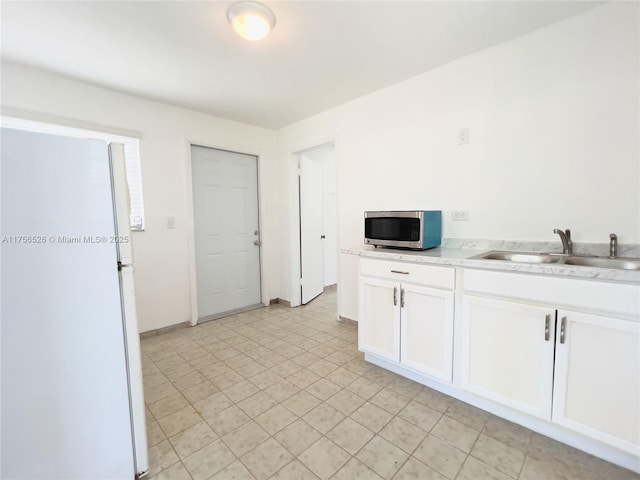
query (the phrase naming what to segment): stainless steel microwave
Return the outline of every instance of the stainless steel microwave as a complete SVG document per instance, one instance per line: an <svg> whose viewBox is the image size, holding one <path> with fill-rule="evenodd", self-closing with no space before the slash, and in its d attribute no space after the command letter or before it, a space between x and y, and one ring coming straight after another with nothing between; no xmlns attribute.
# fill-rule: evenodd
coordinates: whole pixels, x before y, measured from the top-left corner
<svg viewBox="0 0 640 480"><path fill-rule="evenodd" d="M366 245L380 246L421 250L436 247L441 244L441 234L442 214L440 210L426 211L412 210L414 211L368 211L364 213L365 230L364 241Z"/></svg>

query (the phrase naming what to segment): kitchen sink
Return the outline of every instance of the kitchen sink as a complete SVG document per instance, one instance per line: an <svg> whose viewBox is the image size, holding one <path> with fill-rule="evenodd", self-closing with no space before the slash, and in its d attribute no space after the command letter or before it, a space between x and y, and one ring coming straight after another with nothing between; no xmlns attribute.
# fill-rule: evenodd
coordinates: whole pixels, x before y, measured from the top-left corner
<svg viewBox="0 0 640 480"><path fill-rule="evenodd" d="M600 257L584 255L573 255L527 252L503 251L491 251L471 257L471 259L479 259L494 260L510 262L536 264L562 264L567 265L628 270L640 270L640 258L616 257Z"/></svg>
<svg viewBox="0 0 640 480"><path fill-rule="evenodd" d="M556 263L560 260L560 256L554 256L547 254L528 252L493 251L485 253L471 258L478 259L501 260L505 261L525 263Z"/></svg>
<svg viewBox="0 0 640 480"><path fill-rule="evenodd" d="M640 259L636 258L614 257L616 258L604 257L586 257L570 256L565 258L563 263L567 265L587 266L592 267L606 268L630 270L640 270Z"/></svg>

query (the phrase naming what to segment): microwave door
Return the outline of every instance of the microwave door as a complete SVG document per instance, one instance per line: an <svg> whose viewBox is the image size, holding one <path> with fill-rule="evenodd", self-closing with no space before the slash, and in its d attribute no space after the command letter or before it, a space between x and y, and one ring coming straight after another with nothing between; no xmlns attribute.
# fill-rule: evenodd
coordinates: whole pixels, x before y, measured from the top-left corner
<svg viewBox="0 0 640 480"><path fill-rule="evenodd" d="M399 219L390 217L388 218L369 218L365 220L365 234L367 238L379 240L398 240L400 232Z"/></svg>
<svg viewBox="0 0 640 480"><path fill-rule="evenodd" d="M419 247L421 240L421 220L418 218L396 217L373 217L369 218L365 218L365 237L370 244L386 246L395 246L413 248Z"/></svg>
<svg viewBox="0 0 640 480"><path fill-rule="evenodd" d="M420 240L420 219L416 218L406 218L387 217L383 218L369 218L365 219L365 236L371 239L395 241L404 241L415 242Z"/></svg>

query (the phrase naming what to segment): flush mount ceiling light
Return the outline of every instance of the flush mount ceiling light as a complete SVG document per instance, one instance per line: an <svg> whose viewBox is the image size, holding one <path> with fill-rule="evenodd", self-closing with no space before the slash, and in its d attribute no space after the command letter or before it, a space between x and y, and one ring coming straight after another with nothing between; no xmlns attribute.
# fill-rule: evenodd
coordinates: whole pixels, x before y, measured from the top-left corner
<svg viewBox="0 0 640 480"><path fill-rule="evenodd" d="M276 19L274 13L266 6L258 2L252 1L239 1L231 4L227 10L227 17L234 29L239 35L248 40L253 41L261 40L268 35L270 31L275 25Z"/></svg>

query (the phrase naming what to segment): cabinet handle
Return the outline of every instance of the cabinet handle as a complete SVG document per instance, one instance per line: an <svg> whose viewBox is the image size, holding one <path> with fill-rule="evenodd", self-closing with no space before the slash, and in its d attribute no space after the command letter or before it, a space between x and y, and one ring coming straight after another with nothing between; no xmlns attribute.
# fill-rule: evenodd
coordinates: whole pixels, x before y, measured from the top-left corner
<svg viewBox="0 0 640 480"><path fill-rule="evenodd" d="M560 343L563 344L565 343L566 329L566 316L563 316L561 320L560 337Z"/></svg>
<svg viewBox="0 0 640 480"><path fill-rule="evenodd" d="M395 270L391 270L391 273L401 274L405 275L409 275L410 273L410 272Z"/></svg>
<svg viewBox="0 0 640 480"><path fill-rule="evenodd" d="M401 308L404 308L405 306L405 290L403 289L401 289Z"/></svg>
<svg viewBox="0 0 640 480"><path fill-rule="evenodd" d="M395 307L397 304L397 287L394 287L393 292L393 303Z"/></svg>
<svg viewBox="0 0 640 480"><path fill-rule="evenodd" d="M549 341L550 337L550 323L551 315L549 314L547 314L545 318L545 341Z"/></svg>

